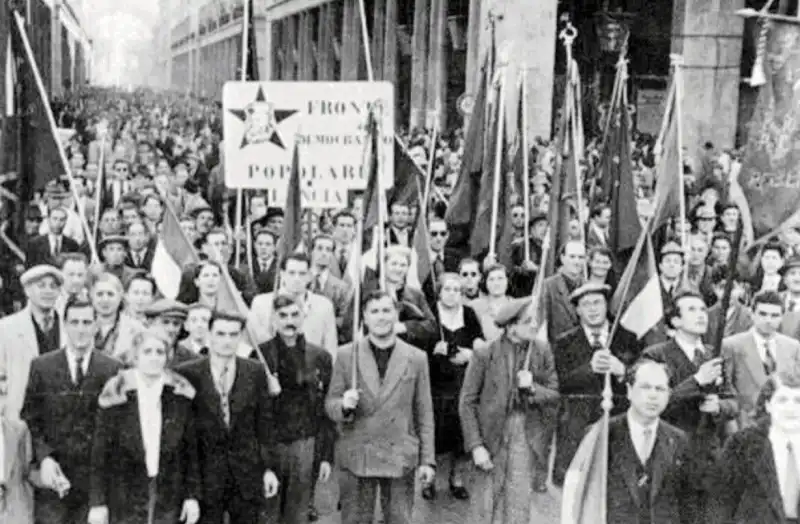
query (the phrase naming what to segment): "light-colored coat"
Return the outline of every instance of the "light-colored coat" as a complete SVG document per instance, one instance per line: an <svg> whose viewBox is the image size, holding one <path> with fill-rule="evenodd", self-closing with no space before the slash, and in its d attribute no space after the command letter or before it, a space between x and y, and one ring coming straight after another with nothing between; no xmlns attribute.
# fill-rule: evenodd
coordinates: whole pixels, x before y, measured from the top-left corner
<svg viewBox="0 0 800 524"><path fill-rule="evenodd" d="M757 398L762 387L768 378L753 334L751 330L723 339L722 356L725 363L725 376L738 395L739 407L739 418L740 428L755 422L753 417ZM775 359L778 372L785 371L791 371L800 365L800 342L786 335L776 334Z"/></svg>
<svg viewBox="0 0 800 524"><path fill-rule="evenodd" d="M335 357L338 346L336 319L333 306L330 300L324 296L309 292L305 300L305 317L302 329L307 342L326 349ZM247 327L256 338L255 344L262 344L275 336L275 331L272 308L274 293L258 294L253 300L247 322Z"/></svg>
<svg viewBox="0 0 800 524"><path fill-rule="evenodd" d="M28 427L23 421L3 418L1 422L4 447L5 506L0 511L0 523L19 524L34 524L34 508L33 489L28 480L31 462L33 458L31 437Z"/></svg>
<svg viewBox="0 0 800 524"><path fill-rule="evenodd" d="M340 435L335 447L336 462L341 467L360 477L402 478L419 466L435 464L433 412L427 354L397 339L391 354L385 376L381 381L373 353L367 340L362 338L357 343L357 387L360 391L359 403L354 414L347 420L342 412L342 398L345 391L351 388L354 344L344 345L339 351L334 367L325 405L328 416L339 425Z"/></svg>
<svg viewBox="0 0 800 524"><path fill-rule="evenodd" d="M122 312L116 325L112 328L114 332L110 334L104 346L96 348L105 354L118 360L127 366L133 366L133 349L132 344L134 336L146 329L142 322L132 316Z"/></svg>
<svg viewBox="0 0 800 524"><path fill-rule="evenodd" d="M5 370L7 378L7 387L6 414L11 418L18 418L23 404L27 385L31 362L40 355L31 308L27 306L18 312L0 319L0 368ZM63 329L64 324L59 318L59 324L61 328L60 340L64 341L66 336Z"/></svg>

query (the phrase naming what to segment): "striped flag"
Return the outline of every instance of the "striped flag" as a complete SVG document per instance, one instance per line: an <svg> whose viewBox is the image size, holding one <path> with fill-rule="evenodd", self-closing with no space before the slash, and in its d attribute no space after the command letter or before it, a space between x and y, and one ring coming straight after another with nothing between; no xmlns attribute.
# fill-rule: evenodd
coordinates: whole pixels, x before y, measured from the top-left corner
<svg viewBox="0 0 800 524"><path fill-rule="evenodd" d="M178 294L183 268L201 261L191 242L183 230L170 203L165 199L165 209L162 224L162 230L157 242L152 264L151 271L161 293L167 298L175 299Z"/></svg>
<svg viewBox="0 0 800 524"><path fill-rule="evenodd" d="M606 414L602 419L593 425L582 441L567 471L563 488L561 520L561 524L605 524L607 520L607 483L608 453L608 417Z"/></svg>

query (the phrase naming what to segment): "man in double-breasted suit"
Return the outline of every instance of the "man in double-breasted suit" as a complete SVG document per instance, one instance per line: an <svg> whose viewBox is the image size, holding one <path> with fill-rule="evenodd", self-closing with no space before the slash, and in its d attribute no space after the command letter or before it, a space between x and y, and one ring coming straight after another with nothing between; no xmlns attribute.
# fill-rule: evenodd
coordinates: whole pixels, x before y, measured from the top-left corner
<svg viewBox="0 0 800 524"><path fill-rule="evenodd" d="M558 381L552 354L548 345L533 341L539 326L533 321L529 298L518 298L510 302L498 312L496 322L505 329L503 335L490 344L488 348L474 353L467 369L459 400L459 411L465 446L478 470L477 485L471 498L470 523L482 524L527 522L533 491L545 493L550 444L555 417L558 409ZM526 369L526 355L530 346L532 352Z"/></svg>
<svg viewBox="0 0 800 524"><path fill-rule="evenodd" d="M689 484L684 500L691 522L703 522L708 491L712 482L711 470L731 421L738 415L738 405L735 393L723 373L722 358L714 356L711 350L702 343L702 336L707 330L707 307L701 295L695 291L685 291L677 294L671 307L664 315L673 331L673 338L663 343L648 347L643 354L647 357L667 364L671 372L671 398L662 418L687 433L690 439Z"/></svg>
<svg viewBox="0 0 800 524"><path fill-rule="evenodd" d="M377 491L380 485L384 520L393 524L411 524L416 471L423 484L431 484L435 475L434 422L427 356L424 352L399 340L395 333L398 317L398 305L388 293L377 291L368 294L364 302L363 316L368 335L342 347L336 359L330 387L326 399L326 410L329 417L339 424L340 435L335 447L335 458L342 471L339 475L343 522L350 524L372 524ZM354 363L357 368L357 384L352 383Z"/></svg>
<svg viewBox="0 0 800 524"><path fill-rule="evenodd" d="M0 370L0 408L3 412L0 416L0 437L3 442L1 456L0 485L2 492L3 503L0 507L0 522L5 522L17 524L34 524L34 508L33 489L28 479L33 459L33 454L31 436L27 425L21 420L7 417L5 413L5 407L7 388L7 376L5 370Z"/></svg>
<svg viewBox="0 0 800 524"><path fill-rule="evenodd" d="M58 299L61 295L64 278L61 272L51 265L39 265L28 270L19 278L27 299L27 306L20 311L0 319L0 361L4 361L8 378L7 387L6 412L10 417L18 417L24 400L31 362L38 356L61 348L65 339L61 317L56 310Z"/></svg>
<svg viewBox="0 0 800 524"><path fill-rule="evenodd" d="M281 264L280 292L294 297L303 304L304 314L303 333L307 341L324 348L334 356L338 348L337 328L333 304L325 297L308 291L310 276L310 261L304 254L291 253ZM248 327L254 334L258 345L274 337L274 326L272 322L274 292L255 296L248 317Z"/></svg>
<svg viewBox="0 0 800 524"><path fill-rule="evenodd" d="M269 397L265 371L260 363L236 357L245 322L242 316L217 311L210 320L209 357L189 362L177 367L175 371L188 379L196 390L193 408L203 490L201 497L201 514L204 523L223 524L225 512L230 516L230 524L251 524L257 522L265 501L277 493L278 485L272 435L273 430L272 401Z"/></svg>
<svg viewBox="0 0 800 524"><path fill-rule="evenodd" d="M739 426L743 427L755 421L753 417L759 392L771 373L800 369L800 342L785 335L778 333L784 312L784 305L779 294L773 290L757 293L753 301L753 316L755 324L751 330L723 339L722 354L725 365L725 375L738 395L739 409Z"/></svg>
<svg viewBox="0 0 800 524"><path fill-rule="evenodd" d="M91 304L72 298L65 305L64 322L68 341L63 349L40 356L32 361L21 417L29 426L33 442L35 463L39 466L40 488L36 490L35 505L36 521L44 523L69 523L86 522L89 506L91 452L98 406L97 399L105 383L121 369L121 363L95 350L94 345L97 330L96 313Z"/></svg>
<svg viewBox="0 0 800 524"><path fill-rule="evenodd" d="M602 416L601 402L605 373L612 372L612 390L614 394L614 413L623 412L627 407L624 379L626 368L635 362L642 349L634 334L619 326L611 339L611 323L608 318L608 297L611 288L603 284L587 283L574 291L570 297L580 320L580 325L564 333L555 343L554 353L561 397L561 407L558 419L556 454L553 473L553 482L557 485L563 484L565 474L587 428Z"/></svg>
<svg viewBox="0 0 800 524"><path fill-rule="evenodd" d="M642 359L630 367L626 376L627 392L630 406L626 413L613 418L609 421L607 505L607 521L616 524L679 524L684 523L682 498L686 487L686 462L688 450L688 439L684 432L659 418L669 400L669 374L664 364Z"/></svg>
<svg viewBox="0 0 800 524"><path fill-rule="evenodd" d="M574 306L569 298L572 292L582 284L586 256L583 244L576 241L568 241L561 249L559 258L561 265L557 273L545 279L543 286L543 301L544 309L547 313L547 328L548 340L554 341L565 332L577 326L579 322Z"/></svg>
<svg viewBox="0 0 800 524"><path fill-rule="evenodd" d="M719 458L705 522L709 524L790 524L798 522L798 498L800 492L797 454L800 450L800 420L795 413L800 402L800 378L796 372L779 371L768 378L762 390L763 404L759 406L758 422L741 430L728 439Z"/></svg>

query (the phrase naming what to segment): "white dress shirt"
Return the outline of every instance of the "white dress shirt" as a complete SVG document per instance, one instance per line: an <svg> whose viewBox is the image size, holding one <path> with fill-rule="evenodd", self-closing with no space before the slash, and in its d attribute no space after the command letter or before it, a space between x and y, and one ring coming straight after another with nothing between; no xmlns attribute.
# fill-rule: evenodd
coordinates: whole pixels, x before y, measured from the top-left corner
<svg viewBox="0 0 800 524"><path fill-rule="evenodd" d="M659 420L657 419L651 424L646 426L641 424L632 417L629 411L626 415L632 443L641 463L645 464L649 458L653 450L656 438ZM649 435L645 434L649 431Z"/></svg>
<svg viewBox="0 0 800 524"><path fill-rule="evenodd" d="M782 278L782 277L779 273L774 275L764 275L761 286L760 291L778 291Z"/></svg>
<svg viewBox="0 0 800 524"><path fill-rule="evenodd" d="M756 347L760 358L763 364L767 362L767 350L769 351L774 362L776 358L776 341L774 337L767 339L760 335L755 329L751 329L752 334L756 342Z"/></svg>
<svg viewBox="0 0 800 524"><path fill-rule="evenodd" d="M677 335L673 338L679 347L685 354L690 362L694 362L695 354L696 349L700 349L705 355L705 347L702 342L702 340L698 340L697 343L693 344L689 341L684 340Z"/></svg>
<svg viewBox="0 0 800 524"><path fill-rule="evenodd" d="M582 327L585 333L586 337L591 345L594 341L594 333L598 333L599 337L598 341L603 349L607 349L607 347L610 331L608 321L601 326L597 328L591 328L582 324Z"/></svg>
<svg viewBox="0 0 800 524"><path fill-rule="evenodd" d="M66 347L66 355L70 373L73 383L77 383L77 364L79 356L72 348ZM81 367L84 378L88 373L88 369L92 353L91 349L84 353Z"/></svg>
<svg viewBox="0 0 800 524"><path fill-rule="evenodd" d="M768 437L772 448L781 496L784 501L786 497L786 480L788 469L787 458L788 460L788 452L787 445L791 442L794 453L796 467L796 471L800 472L800 435L787 435L773 427L769 431ZM787 513L787 518L797 518L797 512L795 508L795 514L791 515Z"/></svg>
<svg viewBox="0 0 800 524"><path fill-rule="evenodd" d="M161 398L164 382L162 378L152 384L147 384L139 372L136 373L137 389L138 411L148 477L153 478L157 476L159 469L160 444L162 425L162 411Z"/></svg>

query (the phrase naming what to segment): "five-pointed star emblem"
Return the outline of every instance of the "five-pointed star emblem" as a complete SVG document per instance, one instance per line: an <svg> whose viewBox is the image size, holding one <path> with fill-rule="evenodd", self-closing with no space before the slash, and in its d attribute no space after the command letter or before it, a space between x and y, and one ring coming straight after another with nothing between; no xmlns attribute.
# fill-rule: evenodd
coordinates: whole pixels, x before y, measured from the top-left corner
<svg viewBox="0 0 800 524"><path fill-rule="evenodd" d="M266 99L261 86L259 86L255 100L242 109L229 109L230 113L243 122L248 123L249 115L255 112L253 108L260 106L269 106L269 114L267 115L274 124L267 128L267 141L268 141L283 149L286 149L279 133L278 127L281 122L297 113L297 110L273 109ZM243 136L240 148L243 148L252 142L247 131Z"/></svg>

